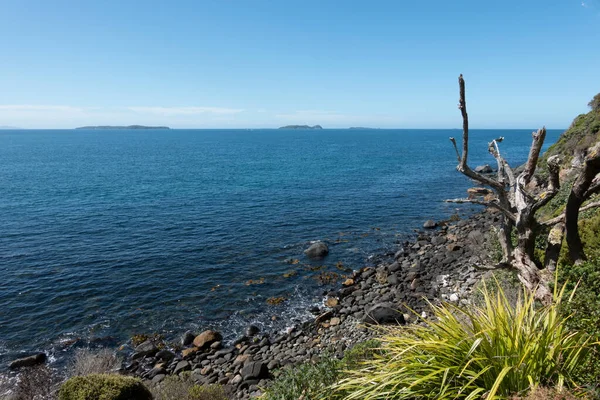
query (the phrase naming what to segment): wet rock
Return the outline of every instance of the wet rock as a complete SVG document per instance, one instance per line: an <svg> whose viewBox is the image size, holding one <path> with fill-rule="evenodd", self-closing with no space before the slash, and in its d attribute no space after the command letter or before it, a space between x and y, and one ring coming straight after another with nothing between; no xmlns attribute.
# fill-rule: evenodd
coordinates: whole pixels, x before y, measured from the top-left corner
<svg viewBox="0 0 600 400"><path fill-rule="evenodd" d="M317 242L313 244L310 247L304 251L304 253L307 257L315 259L321 259L328 255L329 251L328 247L325 243L321 242Z"/></svg>
<svg viewBox="0 0 600 400"><path fill-rule="evenodd" d="M260 332L260 330L257 326L253 325L251 325L246 328L245 335L248 337L252 337L256 335Z"/></svg>
<svg viewBox="0 0 600 400"><path fill-rule="evenodd" d="M218 341L222 341L222 336L219 332L210 330L206 330L199 335L195 337L193 342L194 346L201 349L206 348Z"/></svg>
<svg viewBox="0 0 600 400"><path fill-rule="evenodd" d="M193 343L195 336L191 331L187 331L182 335L181 342L182 346L187 346Z"/></svg>
<svg viewBox="0 0 600 400"><path fill-rule="evenodd" d="M158 349L155 344L151 341L150 340L146 340L146 341L138 345L135 349L135 351L132 357L132 359L136 359L145 357L152 356L157 353Z"/></svg>
<svg viewBox="0 0 600 400"><path fill-rule="evenodd" d="M12 361L8 368L12 369L16 369L24 367L30 367L38 365L43 363L46 361L47 357L45 353L40 353L27 357L22 358Z"/></svg>
<svg viewBox="0 0 600 400"><path fill-rule="evenodd" d="M428 220L423 224L423 228L428 229L432 229L436 228L438 224L434 221L432 220Z"/></svg>
<svg viewBox="0 0 600 400"><path fill-rule="evenodd" d="M374 324L405 324L405 320L403 314L396 309L398 308L389 303L379 303L366 310L364 321L365 323Z"/></svg>

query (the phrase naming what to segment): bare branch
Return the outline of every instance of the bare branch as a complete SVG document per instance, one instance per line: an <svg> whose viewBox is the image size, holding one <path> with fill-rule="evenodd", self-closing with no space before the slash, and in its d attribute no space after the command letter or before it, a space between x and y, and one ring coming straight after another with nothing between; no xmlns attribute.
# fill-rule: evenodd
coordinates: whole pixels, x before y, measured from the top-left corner
<svg viewBox="0 0 600 400"><path fill-rule="evenodd" d="M483 205L483 206L495 208L499 210L510 220L514 222L516 221L516 217L512 212L501 205L496 201L489 201L474 199L461 199L448 199L444 202L462 204L469 203Z"/></svg>
<svg viewBox="0 0 600 400"><path fill-rule="evenodd" d="M545 139L546 133L546 129L544 126L543 128L532 134L533 139L528 158L525 169L523 173L524 181L525 185L529 183L536 169L537 163L541 149Z"/></svg>
<svg viewBox="0 0 600 400"><path fill-rule="evenodd" d="M596 194L600 192L600 180L597 176L592 182L588 190L584 193L584 198L588 199L590 197L594 194Z"/></svg>
<svg viewBox="0 0 600 400"><path fill-rule="evenodd" d="M461 156L460 156L456 141L454 137L450 137L449 139L452 143L456 152L457 158L459 165L461 162Z"/></svg>
<svg viewBox="0 0 600 400"><path fill-rule="evenodd" d="M462 157L460 165L463 170L466 167L468 159L468 142L469 130L468 117L466 105L465 88L465 84L464 79L462 74L460 74L459 79L459 88L460 93L459 106L461 113L463 121L463 150Z"/></svg>
<svg viewBox="0 0 600 400"><path fill-rule="evenodd" d="M546 221L540 223L540 225L547 226L551 226L561 222L564 222L565 215L564 211L563 213L556 217ZM600 207L600 201L596 201L588 204L584 206L579 209L579 212L587 211L587 210L595 208Z"/></svg>

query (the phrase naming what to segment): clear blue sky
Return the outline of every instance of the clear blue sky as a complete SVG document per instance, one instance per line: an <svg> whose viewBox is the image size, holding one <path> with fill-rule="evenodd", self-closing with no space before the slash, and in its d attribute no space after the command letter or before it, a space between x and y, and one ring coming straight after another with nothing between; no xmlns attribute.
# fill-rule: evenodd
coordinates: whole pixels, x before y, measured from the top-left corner
<svg viewBox="0 0 600 400"><path fill-rule="evenodd" d="M600 88L600 0L524 0L489 1L453 0L408 1L246 0L182 1L0 0L0 124L32 128L66 128L90 124L159 124L182 128L275 127L286 124L321 124L325 127L367 126L409 128L459 128L457 75L465 74L471 126L475 128L565 128L578 113L587 112L587 103Z"/></svg>

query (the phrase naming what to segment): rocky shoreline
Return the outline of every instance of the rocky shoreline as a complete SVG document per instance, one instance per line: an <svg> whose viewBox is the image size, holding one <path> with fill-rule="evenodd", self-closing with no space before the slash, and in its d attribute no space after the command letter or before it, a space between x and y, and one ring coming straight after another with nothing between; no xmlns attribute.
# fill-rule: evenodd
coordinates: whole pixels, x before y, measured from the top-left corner
<svg viewBox="0 0 600 400"><path fill-rule="evenodd" d="M384 255L377 266L354 271L338 290L329 292L322 307L315 311L315 319L296 326L281 334L261 332L254 326L248 326L245 336L226 346L219 332L209 330L196 335L189 331L181 338L181 349L160 349L159 344L149 339L138 345L122 369L122 373L139 376L151 385L158 385L167 376L188 371L194 381L200 384L221 384L233 398L244 399L261 395L261 389L267 386L274 370L317 359L326 352L341 358L345 350L374 336L376 332L367 328L368 324L395 324L418 323L421 318L427 318L428 307L427 301L434 303L441 301L460 303L468 302L474 286L485 272L483 267L492 263L489 255L492 247L490 231L498 215L489 211L484 211L465 219L439 222L427 221L413 242L406 242L393 254Z"/></svg>

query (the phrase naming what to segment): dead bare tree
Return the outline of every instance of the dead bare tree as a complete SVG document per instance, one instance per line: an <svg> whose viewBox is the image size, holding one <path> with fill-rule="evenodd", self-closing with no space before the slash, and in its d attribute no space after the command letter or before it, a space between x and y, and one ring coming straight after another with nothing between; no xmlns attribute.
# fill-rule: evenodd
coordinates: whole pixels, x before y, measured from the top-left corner
<svg viewBox="0 0 600 400"><path fill-rule="evenodd" d="M458 203L474 203L498 209L501 213L499 239L503 252L501 266L516 268L519 279L529 290L536 292L536 297L544 303L551 303L552 295L547 283L541 276L539 263L535 260L535 243L537 228L536 212L553 198L557 194L560 187L559 180L559 158L555 156L548 159L549 181L546 189L536 194L528 188L534 174L546 134L545 127L533 133L533 139L528 158L523 170L516 178L512 169L500 153L499 144L504 138L496 139L489 143L488 150L496 160L498 167L497 178L493 178L473 171L468 165L468 149L469 131L465 92L465 84L462 74L459 78L460 97L459 106L463 121L463 133L462 154L460 154L455 139L450 137L456 151L458 162L457 170L483 185L488 186L494 191L494 198L486 200L479 198L455 199L447 201ZM513 248L511 238L513 230L517 233L517 245Z"/></svg>
<svg viewBox="0 0 600 400"><path fill-rule="evenodd" d="M455 203L474 203L497 209L501 214L499 236L503 257L497 267L510 267L517 270L519 279L525 287L536 293L536 298L547 304L552 301L552 295L547 282L540 271L545 268L551 271L555 270L565 233L570 256L573 262L578 263L586 259L578 228L578 219L581 211L600 206L600 200L582 206L594 194L600 193L600 141L589 150L584 162L583 167L573 185L564 212L559 216L540 223L536 217L536 212L551 201L558 194L560 187L559 175L560 169L560 160L557 155L547 158L548 180L545 188L531 185L546 134L546 129L542 128L532 134L533 139L526 164L517 177L500 152L499 145L503 138L498 138L489 143L488 151L496 159L498 172L496 178L478 173L468 166L468 156L469 126L465 92L465 84L462 74L459 77L460 100L459 105L463 121L462 154L459 150L455 138L450 138L456 152L458 162L457 170L469 178L492 189L493 196L486 196L486 190L472 190L470 198L446 200ZM537 234L542 226L551 227L547 242L544 265L535 259L535 243ZM513 247L511 235L516 232L517 244Z"/></svg>

